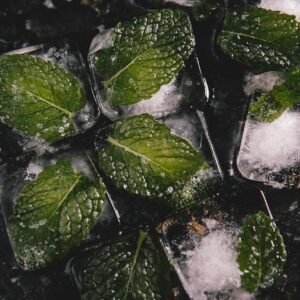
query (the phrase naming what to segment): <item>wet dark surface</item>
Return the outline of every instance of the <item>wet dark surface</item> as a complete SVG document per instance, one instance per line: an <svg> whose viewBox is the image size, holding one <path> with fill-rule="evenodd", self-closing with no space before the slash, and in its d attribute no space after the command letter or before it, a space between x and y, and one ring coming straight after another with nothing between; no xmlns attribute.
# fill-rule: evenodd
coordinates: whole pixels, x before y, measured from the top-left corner
<svg viewBox="0 0 300 300"><path fill-rule="evenodd" d="M97 33L97 26L105 24L108 28L115 24L117 20L122 20L145 13L142 9L131 6L124 1L103 1L105 9L100 12L88 6L80 5L79 1L53 1L54 8L43 6L44 1L32 0L0 0L0 53L36 44L56 42L61 39L67 38L77 45L82 55L86 59L89 46L92 39ZM208 81L211 93L211 99L205 111L211 137L215 146L223 169L226 175L235 174L235 164L234 159L241 137L240 133L247 106L247 101L242 90L244 71L224 57L214 45L214 38L218 31L224 8L222 8L212 18L200 24L194 24L197 41L197 51L204 74ZM6 300L17 299L33 300L38 299L79 299L78 293L65 270L66 263L73 256L80 250L76 249L66 259L47 269L36 272L25 272L19 269L14 259L7 236L3 216L0 212L0 299ZM288 256L284 277L271 288L262 292L258 297L262 299L300 299L300 221L299 192L295 191L267 189L266 193L274 218L282 233L286 244ZM230 177L225 180L227 187L222 191L225 199L230 199L230 205L224 204L234 215L241 216L247 213L262 209L256 188L252 183ZM14 160L22 154L22 150L18 142L23 139L6 126L0 124L0 164ZM229 1L229 5L248 2L235 0ZM134 220L140 217L135 215ZM92 3L97 1L84 1ZM253 3L259 1L247 1ZM113 223L112 232L115 227ZM125 218L130 219L131 215Z"/></svg>

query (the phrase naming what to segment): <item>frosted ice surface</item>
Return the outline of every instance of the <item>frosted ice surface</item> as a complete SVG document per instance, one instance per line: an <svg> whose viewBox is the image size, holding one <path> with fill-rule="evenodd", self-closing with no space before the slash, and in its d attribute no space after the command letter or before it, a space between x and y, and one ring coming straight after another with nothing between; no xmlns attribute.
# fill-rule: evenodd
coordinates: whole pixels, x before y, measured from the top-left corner
<svg viewBox="0 0 300 300"><path fill-rule="evenodd" d="M87 155L73 155L71 158L71 164L72 166L76 171L81 173L89 177L90 178L94 178L95 173L94 175L95 170L94 170L92 165Z"/></svg>
<svg viewBox="0 0 300 300"><path fill-rule="evenodd" d="M169 116L164 120L164 124L170 128L172 133L174 134L182 137L189 141L194 147L198 148L201 146L202 132L200 122L197 116L192 112L188 111L189 112L182 112L178 114Z"/></svg>
<svg viewBox="0 0 300 300"><path fill-rule="evenodd" d="M298 21L300 21L300 1L298 0L262 0L258 7L260 7L271 10L275 11L279 11L287 14L294 15L295 15Z"/></svg>
<svg viewBox="0 0 300 300"><path fill-rule="evenodd" d="M41 163L30 162L26 170L26 178L24 179L31 180L35 180L39 174L43 171L44 167Z"/></svg>
<svg viewBox="0 0 300 300"><path fill-rule="evenodd" d="M43 3L43 5L47 7L49 9L55 9L55 5L54 5L52 0L45 0Z"/></svg>
<svg viewBox="0 0 300 300"><path fill-rule="evenodd" d="M98 27L99 32L92 41L89 51L89 55L93 55L94 54L98 51L102 49L105 49L111 47L113 44L113 29L109 29L105 30L105 28L101 26L102 27Z"/></svg>
<svg viewBox="0 0 300 300"><path fill-rule="evenodd" d="M281 72L270 71L272 72L266 72L261 74L255 75L251 73L247 74L244 79L245 84L244 85L244 91L247 96L249 96L255 92L255 91L259 91L266 92L272 90L273 86L282 84L284 80L283 77L283 73Z"/></svg>
<svg viewBox="0 0 300 300"><path fill-rule="evenodd" d="M291 167L300 161L300 112L288 110L278 119L271 123L260 123L250 119L246 122L243 140L238 160L243 164L247 164L248 168L252 169L271 169L276 172L286 168ZM247 173L252 171L244 169Z"/></svg>
<svg viewBox="0 0 300 300"><path fill-rule="evenodd" d="M184 266L182 272L185 278L183 281L186 290L192 299L198 300L207 299L206 293L228 291L240 288L241 284L240 279L240 273L238 265L236 261L237 256L236 247L238 228L234 226L223 227L219 222L213 219L204 219L203 221L205 222L210 232L205 236L200 239L186 240L183 244L183 248L187 248L184 243L193 244L193 250L185 250Z"/></svg>
<svg viewBox="0 0 300 300"><path fill-rule="evenodd" d="M166 2L176 3L176 4L187 7L191 7L195 5L197 2L197 0L167 0Z"/></svg>
<svg viewBox="0 0 300 300"><path fill-rule="evenodd" d="M161 87L160 90L149 99L148 100L144 100L136 104L128 106L122 108L123 113L127 115L138 115L144 113L148 113L153 114L156 116L160 116L164 115L168 113L176 112L180 107L184 106L186 98L187 98L183 90L186 87L191 87L193 83L189 78L184 78L178 88L177 83L175 77L171 82Z"/></svg>

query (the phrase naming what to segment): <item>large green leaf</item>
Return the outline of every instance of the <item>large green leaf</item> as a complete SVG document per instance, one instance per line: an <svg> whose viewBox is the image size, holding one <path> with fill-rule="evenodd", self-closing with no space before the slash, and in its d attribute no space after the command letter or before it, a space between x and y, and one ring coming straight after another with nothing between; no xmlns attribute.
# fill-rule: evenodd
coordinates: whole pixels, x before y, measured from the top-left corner
<svg viewBox="0 0 300 300"><path fill-rule="evenodd" d="M56 165L50 165L38 176L37 180L29 183L24 187L16 202L14 213L9 220L9 230L11 241L15 254L16 258L21 266L25 269L33 269L43 267L52 262L56 259L61 258L67 254L71 248L77 245L88 236L90 230L96 222L102 209L104 198L105 188L102 182L98 180L94 182L86 176L74 170L71 166L70 162L67 158L63 158L58 161Z"/></svg>
<svg viewBox="0 0 300 300"><path fill-rule="evenodd" d="M170 10L166 9L157 12L151 13L141 18L136 18L130 21L118 24L113 31L113 46L98 51L93 59L93 63L96 71L104 81L105 93L108 100L115 105L127 105L132 104L144 99L148 99L159 90L162 85L170 82L183 66L185 61L192 53L195 43L191 25L188 15L184 12L179 10Z"/></svg>
<svg viewBox="0 0 300 300"><path fill-rule="evenodd" d="M218 44L225 53L233 59L239 62L248 68L257 72L272 71L292 70L299 67L300 57L300 27L294 16L291 16L248 5L243 5L233 9L229 9L225 18L223 29L218 39Z"/></svg>
<svg viewBox="0 0 300 300"><path fill-rule="evenodd" d="M259 98L257 102L252 102L250 105L250 111L257 121L264 122L271 122L279 118L286 109L293 108L295 104L300 103L300 71L299 70L291 72L285 75L285 80L283 84L279 85L275 85L271 91L263 93Z"/></svg>
<svg viewBox="0 0 300 300"><path fill-rule="evenodd" d="M161 198L172 194L177 187L184 183L201 168L207 168L208 166L202 154L198 152L185 140L177 136L171 134L170 129L163 124L155 120L150 116L145 114L119 120L114 123L112 135L107 138L108 146L98 149L99 155L99 166L103 172L111 178L115 185L139 196L155 198Z"/></svg>
<svg viewBox="0 0 300 300"><path fill-rule="evenodd" d="M107 243L103 243L84 258L80 266L81 288L81 299L87 300L106 299L138 300L142 299L147 300L165 300L170 299L171 290L170 285L170 267L166 257L159 245L147 233L140 231L126 231L113 240Z"/></svg>
<svg viewBox="0 0 300 300"><path fill-rule="evenodd" d="M246 218L239 235L239 243L237 248L238 254L237 260L242 274L242 285L250 292L254 292L260 287L265 287L270 286L277 277L282 273L286 258L286 253L283 239L278 229L270 218L262 212L259 212Z"/></svg>
<svg viewBox="0 0 300 300"><path fill-rule="evenodd" d="M27 55L9 55L0 57L0 114L1 120L7 124L28 135L32 136L37 135L46 140L50 141L54 141L64 136L75 134L75 127L73 119L74 114L84 106L85 102L85 98L79 82L72 74L62 69L51 62L46 61L40 58Z"/></svg>

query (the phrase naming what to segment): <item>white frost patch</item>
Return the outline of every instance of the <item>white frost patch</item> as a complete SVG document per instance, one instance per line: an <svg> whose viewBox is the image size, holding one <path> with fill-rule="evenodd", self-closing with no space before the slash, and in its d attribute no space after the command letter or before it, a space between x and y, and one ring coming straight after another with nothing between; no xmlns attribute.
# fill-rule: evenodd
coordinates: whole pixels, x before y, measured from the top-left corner
<svg viewBox="0 0 300 300"><path fill-rule="evenodd" d="M53 0L45 0L43 3L43 5L47 7L49 9L55 9L55 7L52 1Z"/></svg>
<svg viewBox="0 0 300 300"><path fill-rule="evenodd" d="M279 118L271 123L262 123L250 120L247 121L245 128L244 139L239 157L239 160L248 165L253 169L261 169L265 168L272 169L276 172L286 168L291 167L300 161L300 112L291 111L287 111Z"/></svg>
<svg viewBox="0 0 300 300"><path fill-rule="evenodd" d="M164 122L164 124L170 128L172 133L179 136L184 138L189 141L192 145L198 149L201 146L202 132L199 119L196 115L188 112L184 112L179 114L169 116Z"/></svg>
<svg viewBox="0 0 300 300"><path fill-rule="evenodd" d="M179 5L187 7L191 7L195 5L197 2L197 0L169 0L165 2L168 2L175 3Z"/></svg>
<svg viewBox="0 0 300 300"><path fill-rule="evenodd" d="M279 72L272 71L270 72L266 72L261 74L255 75L251 73L247 74L244 79L245 83L244 87L244 91L247 96L249 96L255 92L255 91L259 91L266 92L272 90L272 89L275 85L279 85L283 83L284 81L283 77L283 73Z"/></svg>
<svg viewBox="0 0 300 300"><path fill-rule="evenodd" d="M183 98L183 94L179 93L178 89L176 85L176 77L170 83L165 85L161 86L160 90L149 99L148 100L144 100L136 104L125 107L122 109L129 115L137 115L145 113L154 113L157 115L162 115L168 112L176 111L181 103Z"/></svg>
<svg viewBox="0 0 300 300"><path fill-rule="evenodd" d="M205 236L199 240L193 240L195 247L193 250L189 250L185 252L186 258L185 267L183 271L186 278L184 281L185 288L192 299L202 300L203 299L208 299L205 293L211 293L221 291L229 291L233 289L237 289L241 286L240 277L240 271L236 259L237 259L236 246L238 229L234 227L227 228L221 227L218 221L211 219L204 219L203 221L205 222L210 232ZM185 241L185 243L191 243L191 241Z"/></svg>
<svg viewBox="0 0 300 300"><path fill-rule="evenodd" d="M86 156L83 157L78 155L75 155L71 157L71 164L73 169L85 175L90 178L93 178L94 176L94 171L92 167L90 162Z"/></svg>
<svg viewBox="0 0 300 300"><path fill-rule="evenodd" d="M259 7L275 11L280 11L280 12L296 16L298 21L300 21L300 1L298 0L262 0L260 4L259 3Z"/></svg>
<svg viewBox="0 0 300 300"><path fill-rule="evenodd" d="M93 55L94 54L98 51L102 49L105 49L111 47L113 44L114 38L113 33L113 29L111 29L105 30L104 28L100 27L98 28L102 31L98 33L92 41L89 51L89 55Z"/></svg>
<svg viewBox="0 0 300 300"><path fill-rule="evenodd" d="M43 171L44 167L45 166L41 163L30 162L26 170L26 175L25 179L30 180L35 180L39 174Z"/></svg>

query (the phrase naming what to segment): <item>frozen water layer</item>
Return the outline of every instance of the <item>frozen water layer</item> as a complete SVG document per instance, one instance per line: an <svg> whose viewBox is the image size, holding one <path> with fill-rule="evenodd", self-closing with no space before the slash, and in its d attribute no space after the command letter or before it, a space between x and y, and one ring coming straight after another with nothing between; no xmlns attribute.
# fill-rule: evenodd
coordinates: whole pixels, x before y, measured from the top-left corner
<svg viewBox="0 0 300 300"><path fill-rule="evenodd" d="M186 243L191 244L192 242L192 250L187 250L183 251L184 259L183 268L182 273L185 278L184 282L184 286L190 297L195 300L207 299L207 294L228 291L240 288L241 284L240 279L240 273L238 265L236 261L237 256L236 249L237 235L238 231L237 227L233 226L223 227L217 220L211 219L203 219L204 223L208 226L209 232L207 235L201 238L197 237L184 241L182 247L184 249L191 249Z"/></svg>
<svg viewBox="0 0 300 300"><path fill-rule="evenodd" d="M298 0L261 0L261 2L259 5L259 7L275 11L280 11L280 12L292 15L295 15L298 21L300 21L300 1Z"/></svg>
<svg viewBox="0 0 300 300"><path fill-rule="evenodd" d="M263 123L248 119L245 126L244 135L238 159L238 164L243 166L242 172L249 175L253 170L258 169L260 170L269 169L276 173L283 169L291 167L300 162L300 112L296 111L288 110L279 118L271 123Z"/></svg>

